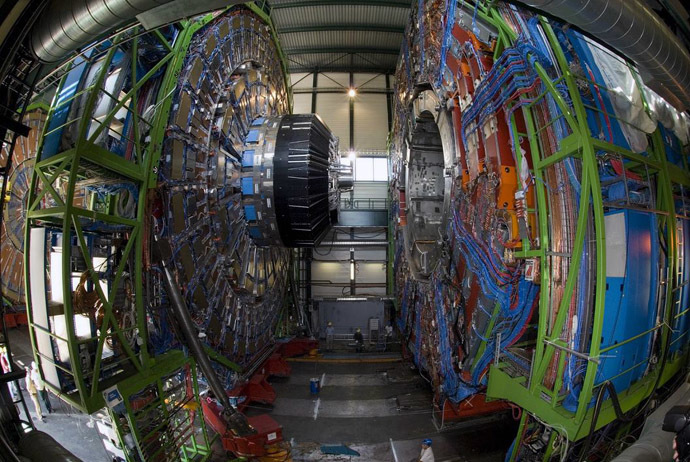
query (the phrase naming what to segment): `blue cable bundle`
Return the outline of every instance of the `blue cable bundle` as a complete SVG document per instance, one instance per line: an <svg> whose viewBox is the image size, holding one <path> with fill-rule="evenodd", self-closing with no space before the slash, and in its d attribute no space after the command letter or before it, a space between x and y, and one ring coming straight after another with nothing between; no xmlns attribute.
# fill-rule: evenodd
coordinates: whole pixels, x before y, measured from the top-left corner
<svg viewBox="0 0 690 462"><path fill-rule="evenodd" d="M519 281L518 285L516 305L514 309L508 309L508 312L502 310L501 314L505 317L493 330L501 333L500 351L504 351L508 347L518 340L530 318L537 295L539 291L535 284L523 279ZM472 378L473 384L482 385L486 383L486 375L482 374L494 358L494 351L496 347L496 337L494 334L487 344L484 353L473 369Z"/></svg>
<svg viewBox="0 0 690 462"><path fill-rule="evenodd" d="M542 52L528 42L522 36L517 39L515 46L506 49L492 67L475 91L472 103L462 115L462 130L461 134L464 145L467 146L467 136L470 131L476 130L484 124L487 119L503 108L507 100L519 90L529 88L534 85L538 78L533 65L537 62L545 66L551 65L549 59L542 54ZM482 62L477 58L478 63Z"/></svg>
<svg viewBox="0 0 690 462"><path fill-rule="evenodd" d="M441 87L445 67L447 51L450 46L450 44L452 37L452 29L455 22L455 11L457 3L455 0L446 0L446 13L444 17L446 21L442 43L440 65L440 69L436 86Z"/></svg>
<svg viewBox="0 0 690 462"><path fill-rule="evenodd" d="M431 283L435 286L435 300L436 316L439 334L439 347L441 354L440 366L444 379L442 386L444 392L452 402L459 402L466 397L473 393L462 384L454 367L451 351L450 338L448 334L447 321L443 301L443 284L440 278L436 278L436 281Z"/></svg>
<svg viewBox="0 0 690 462"><path fill-rule="evenodd" d="M498 302L500 320L496 325L491 336L485 340L475 329L475 334L487 342L484 353L472 368L472 379L470 383L464 382L454 368L446 315L443 303L443 285L439 276L434 274L436 319L438 324L441 371L444 377L443 390L451 401L457 403L480 390L485 384L484 372L494 357L497 333L501 333L500 351L504 350L518 340L530 319L539 289L535 284L520 278L519 270L511 273L494 253L478 240L459 222L460 218L457 212L450 223L451 232L455 236L457 249L466 263L468 270L475 274L484 293ZM527 368L524 360L511 355L519 365Z"/></svg>
<svg viewBox="0 0 690 462"><path fill-rule="evenodd" d="M423 307L421 301L421 297L416 297L415 304L415 343L414 360L417 365L421 368L421 314Z"/></svg>

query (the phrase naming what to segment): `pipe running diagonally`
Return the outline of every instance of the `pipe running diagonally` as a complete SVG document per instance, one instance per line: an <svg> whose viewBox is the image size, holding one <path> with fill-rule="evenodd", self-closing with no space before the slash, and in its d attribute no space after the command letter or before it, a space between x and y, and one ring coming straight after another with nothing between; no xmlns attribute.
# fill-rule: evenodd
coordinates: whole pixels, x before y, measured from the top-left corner
<svg viewBox="0 0 690 462"><path fill-rule="evenodd" d="M640 0L522 0L522 3L550 14L576 26L612 47L636 64L645 83L680 111L690 109L690 54L681 42L652 10Z"/></svg>
<svg viewBox="0 0 690 462"><path fill-rule="evenodd" d="M110 30L134 20L136 15L140 13L170 2L172 0L53 0L46 9L42 16L37 22L31 34L31 46L33 51L40 60L47 63L57 62L66 57L72 52L89 43Z"/></svg>

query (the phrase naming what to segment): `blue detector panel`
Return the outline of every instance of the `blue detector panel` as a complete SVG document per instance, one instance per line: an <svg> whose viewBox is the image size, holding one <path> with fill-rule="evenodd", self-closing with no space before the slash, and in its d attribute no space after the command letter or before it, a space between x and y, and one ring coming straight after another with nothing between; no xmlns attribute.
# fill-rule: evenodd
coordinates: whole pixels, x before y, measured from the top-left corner
<svg viewBox="0 0 690 462"><path fill-rule="evenodd" d="M256 210L255 206L251 205L245 205L244 207L245 215L245 219L249 221L256 221L257 217Z"/></svg>
<svg viewBox="0 0 690 462"><path fill-rule="evenodd" d="M43 147L40 154L40 160L48 158L59 153L64 126L68 121L68 117L74 100L73 97L80 89L80 82L90 67L89 63L83 57L79 57L74 60L72 69L68 72L54 107L54 113L50 119L46 133L48 133L43 140ZM91 52L87 52L86 58L90 57Z"/></svg>
<svg viewBox="0 0 690 462"><path fill-rule="evenodd" d="M254 155L255 151L253 150L247 150L243 152L242 157L242 167L253 167L254 163Z"/></svg>
<svg viewBox="0 0 690 462"><path fill-rule="evenodd" d="M245 143L257 143L259 138L260 130L256 129L249 131L246 138Z"/></svg>
<svg viewBox="0 0 690 462"><path fill-rule="evenodd" d="M253 195L253 179L250 177L243 177L241 180L241 190L243 195Z"/></svg>
<svg viewBox="0 0 690 462"><path fill-rule="evenodd" d="M654 327L656 315L658 274L658 245L656 216L652 213L625 210L606 214L607 266L607 281L604 318L602 334L602 348L618 344ZM597 378L597 384L610 379L618 392L622 391L641 378L648 362L653 334L649 333L602 354L602 359Z"/></svg>

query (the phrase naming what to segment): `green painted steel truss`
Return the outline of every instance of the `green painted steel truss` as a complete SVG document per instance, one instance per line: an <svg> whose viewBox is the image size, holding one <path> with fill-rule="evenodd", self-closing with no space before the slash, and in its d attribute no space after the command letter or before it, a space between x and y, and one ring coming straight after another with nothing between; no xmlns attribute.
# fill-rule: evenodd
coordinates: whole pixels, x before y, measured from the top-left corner
<svg viewBox="0 0 690 462"><path fill-rule="evenodd" d="M669 356L662 350L671 346L667 341L673 320L687 315L688 309L674 310L672 293L680 285L677 240L677 219L686 218L677 216L674 201L674 190L687 188L690 184L688 171L667 161L660 132L653 133L647 157L591 136L587 122L586 105L581 98L578 88L579 80L594 83L572 72L550 24L544 17L539 21L553 50L561 77L555 82L539 63L534 66L547 90L520 111L526 123L527 133L519 133L514 113L511 117L511 127L516 139L524 137L528 139L534 167L530 172L535 178L537 224L540 238L538 248L531 248L529 239L522 240L522 249L514 254L518 258L535 258L539 261L540 290L538 328L533 359L529 376L515 374L508 363L500 362L492 366L489 375L487 397L511 401L524 409L518 436L526 424L528 413L556 428L550 442L559 434L572 442L587 436L592 426L593 408L590 404L603 384L596 381L600 358L611 350L657 330L661 335L659 357L667 357L667 361L652 365L645 376L618 396L623 413L635 409L660 386L680 371L687 361L687 348ZM647 179L654 178L656 209L650 211L656 214L660 234L668 246L667 283L662 285L660 296L666 302L660 309L661 318L654 327L616 344L604 347L597 341L591 341L588 350L575 352L586 361L586 371L577 409L571 413L563 407L562 383L567 355L573 354L561 337L565 323L569 321L567 314L583 260L583 249L589 228L593 230L596 255L595 292L593 304L593 339L601 338L606 280L606 250L604 222L604 207L636 208L629 205L604 204L598 168L598 153L603 151L625 163L627 169ZM552 254L549 239L549 200L545 178L547 169L569 156L581 160L581 198L576 215L573 247L568 256L568 275L559 305L553 304L550 298ZM563 140L559 151L551 153L540 144L539 135L543 127L537 127L535 105L549 96L559 108L571 134ZM516 35L489 2L489 8L479 8L479 16L498 30L495 57L516 42ZM610 398L603 405L594 426L599 429L617 418ZM571 102L567 103L556 84L566 85ZM549 386L545 384L549 369L554 368L555 382ZM522 165L522 157L518 149L517 166ZM550 449L543 459L551 457ZM512 457L518 452L516 444Z"/></svg>

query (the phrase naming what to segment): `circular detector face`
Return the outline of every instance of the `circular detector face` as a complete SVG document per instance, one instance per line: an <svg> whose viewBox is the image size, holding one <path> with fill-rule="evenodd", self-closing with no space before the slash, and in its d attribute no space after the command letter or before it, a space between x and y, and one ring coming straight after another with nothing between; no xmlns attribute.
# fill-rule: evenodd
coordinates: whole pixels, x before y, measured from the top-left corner
<svg viewBox="0 0 690 462"><path fill-rule="evenodd" d="M3 211L1 246L2 276L2 294L12 301L18 303L24 303L24 270L23 261L24 233L27 205L27 199L39 140L45 121L45 114L41 109L28 113L24 118L23 123L31 128L28 136L18 138L12 160L12 166L8 180L8 189L5 198L6 202ZM0 157L5 164L8 155L7 148L3 147Z"/></svg>
<svg viewBox="0 0 690 462"><path fill-rule="evenodd" d="M175 91L159 172L159 195L165 213L154 231L170 245L177 279L194 321L208 343L231 360L244 365L269 342L286 283L289 250L276 246L257 246L248 231L242 200L243 154L246 145L253 141L248 136L256 120L288 113L288 102L281 62L267 26L257 17L245 9L237 9L215 20L197 33L191 44Z"/></svg>
<svg viewBox="0 0 690 462"><path fill-rule="evenodd" d="M421 94L413 104L407 139L407 151L405 181L407 208L407 224L404 231L406 251L413 275L416 279L427 279L437 266L442 253L442 237L445 232L449 208L450 178L446 173L447 169L452 163L452 136L445 112L437 112L439 107L438 101L433 93L427 90Z"/></svg>

